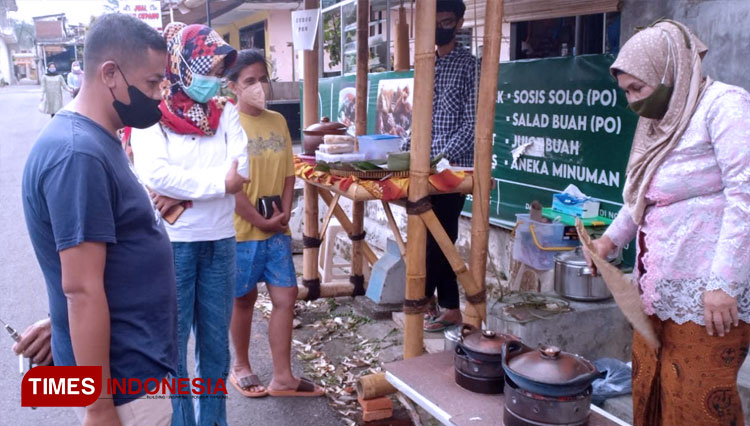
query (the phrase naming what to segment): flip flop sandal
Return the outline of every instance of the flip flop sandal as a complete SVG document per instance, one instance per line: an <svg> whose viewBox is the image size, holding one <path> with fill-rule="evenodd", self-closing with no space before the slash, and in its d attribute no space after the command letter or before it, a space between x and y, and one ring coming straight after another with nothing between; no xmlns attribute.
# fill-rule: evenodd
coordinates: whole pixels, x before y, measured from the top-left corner
<svg viewBox="0 0 750 426"><path fill-rule="evenodd" d="M423 330L427 332L440 332L450 327L458 325L458 323L451 321L444 320L440 320L434 319L436 320L430 320L425 326L424 324Z"/></svg>
<svg viewBox="0 0 750 426"><path fill-rule="evenodd" d="M268 389L268 394L273 397L316 397L324 395L325 391L322 389L316 389L315 384L311 380L301 376L299 384L296 390L274 390Z"/></svg>
<svg viewBox="0 0 750 426"><path fill-rule="evenodd" d="M432 304L424 315L424 319L431 322L435 320L435 319L439 317L440 313L439 306L438 308L437 304Z"/></svg>
<svg viewBox="0 0 750 426"><path fill-rule="evenodd" d="M256 374L252 374L244 376L238 379L232 372L229 378L232 385L244 396L250 398L254 398L263 397L269 395L267 390L253 392L249 389L254 386L264 386Z"/></svg>

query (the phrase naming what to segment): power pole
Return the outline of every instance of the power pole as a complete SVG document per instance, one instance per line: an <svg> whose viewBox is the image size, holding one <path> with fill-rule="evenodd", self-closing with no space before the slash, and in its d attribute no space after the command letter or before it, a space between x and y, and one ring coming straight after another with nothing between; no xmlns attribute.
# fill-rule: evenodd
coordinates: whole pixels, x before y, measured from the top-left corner
<svg viewBox="0 0 750 426"><path fill-rule="evenodd" d="M210 0L206 0L206 12L207 26L210 27L211 27L211 17L210 4Z"/></svg>

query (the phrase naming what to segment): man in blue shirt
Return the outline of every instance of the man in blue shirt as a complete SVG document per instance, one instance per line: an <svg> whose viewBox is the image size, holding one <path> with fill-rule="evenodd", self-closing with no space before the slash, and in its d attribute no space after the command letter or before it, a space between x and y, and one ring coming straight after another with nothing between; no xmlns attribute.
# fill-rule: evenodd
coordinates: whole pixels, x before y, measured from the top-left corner
<svg viewBox="0 0 750 426"><path fill-rule="evenodd" d="M441 154L455 166L472 167L474 158L474 142L476 82L479 65L475 57L465 48L457 43L456 34L463 24L463 19L466 8L462 0L438 0L436 7L436 47L431 154L433 158ZM459 306L459 295L456 275L432 235L428 233L426 251L426 297L431 298L431 307L425 318L424 331L443 331L446 327L463 322ZM446 232L455 244L458 234L459 219L466 196L456 193L431 196L432 208ZM437 303L433 300L437 289ZM410 149L408 141L404 149Z"/></svg>
<svg viewBox="0 0 750 426"><path fill-rule="evenodd" d="M142 395L106 395L107 379L155 379L160 381L174 370L176 359L176 285L170 241L145 189L135 175L116 135L117 130L125 126L148 127L159 121L160 82L164 79L166 63L166 44L160 35L143 22L122 14L111 14L98 17L86 35L84 55L85 81L72 111L60 111L40 134L27 160L23 177L23 206L29 235L46 282L52 328L52 349L55 365L85 365L102 366L103 391L100 399L86 408L82 420L84 425L168 425L171 418L171 405L168 399L147 399Z"/></svg>

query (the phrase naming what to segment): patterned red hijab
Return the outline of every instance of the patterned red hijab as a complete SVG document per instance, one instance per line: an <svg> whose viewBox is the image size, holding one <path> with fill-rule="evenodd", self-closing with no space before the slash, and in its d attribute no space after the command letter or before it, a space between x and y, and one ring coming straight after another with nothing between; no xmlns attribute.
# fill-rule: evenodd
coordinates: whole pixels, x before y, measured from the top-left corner
<svg viewBox="0 0 750 426"><path fill-rule="evenodd" d="M170 84L162 92L163 100L159 107L162 113L161 123L177 134L193 134L201 136L211 136L215 134L224 107L229 100L225 97L215 97L203 104L196 102L183 91L192 81L193 71L207 75L222 61L227 71L236 60L237 52L222 39L217 33L207 26L197 24L188 26L180 23L173 23L166 27L164 33L168 46L168 64L166 76Z"/></svg>

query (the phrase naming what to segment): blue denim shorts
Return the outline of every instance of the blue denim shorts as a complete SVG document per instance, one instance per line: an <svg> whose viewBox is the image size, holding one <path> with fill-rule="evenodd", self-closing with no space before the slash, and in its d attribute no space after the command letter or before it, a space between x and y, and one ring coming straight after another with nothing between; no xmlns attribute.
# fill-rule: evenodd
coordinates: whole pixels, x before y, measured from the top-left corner
<svg viewBox="0 0 750 426"><path fill-rule="evenodd" d="M280 287L292 287L298 285L292 255L291 236L283 234L277 234L266 240L237 242L237 268L235 297L242 297L256 288L258 282L264 282L268 285Z"/></svg>

